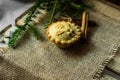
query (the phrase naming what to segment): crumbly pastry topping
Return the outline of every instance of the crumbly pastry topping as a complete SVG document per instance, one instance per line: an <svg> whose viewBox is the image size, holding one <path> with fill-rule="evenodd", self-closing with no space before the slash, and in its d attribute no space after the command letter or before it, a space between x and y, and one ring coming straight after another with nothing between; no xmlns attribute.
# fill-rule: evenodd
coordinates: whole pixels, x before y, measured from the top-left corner
<svg viewBox="0 0 120 80"><path fill-rule="evenodd" d="M47 31L47 35L50 39L52 41L56 43L66 44L70 44L76 42L80 37L80 32L81 34L80 29L81 28L73 23L64 21L59 21L57 22L52 24L48 27Z"/></svg>

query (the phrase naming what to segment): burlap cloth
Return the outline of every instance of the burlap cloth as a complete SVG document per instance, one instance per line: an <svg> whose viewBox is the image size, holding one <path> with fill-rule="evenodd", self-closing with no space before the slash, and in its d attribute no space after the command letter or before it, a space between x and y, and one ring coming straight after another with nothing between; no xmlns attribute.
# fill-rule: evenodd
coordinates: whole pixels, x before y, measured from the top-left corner
<svg viewBox="0 0 120 80"><path fill-rule="evenodd" d="M118 25L119 28L120 26L120 10L114 8L105 4L98 1L93 1L93 3L94 3L96 7L96 11L111 18L109 21L113 22L114 24ZM109 63L107 67L112 70L118 74L120 74L120 39L117 47L117 48L115 52L116 52L116 54L112 61ZM120 37L120 30L119 32L119 36L117 37ZM117 20L117 22L112 21L114 20ZM109 77L108 75L107 77Z"/></svg>
<svg viewBox="0 0 120 80"><path fill-rule="evenodd" d="M119 75L120 73L120 48L117 52L116 56L115 56L108 66L108 68L109 68L118 73Z"/></svg>
<svg viewBox="0 0 120 80"><path fill-rule="evenodd" d="M9 49L6 53L2 54L0 54L0 80L95 80L99 79L101 73L104 68L107 64L112 58L115 54L114 49L115 51L116 46L118 46L120 39L120 21L114 19L95 11L89 11L90 19L96 22L97 26L89 28L88 37L87 41L80 40L78 43L67 49L61 49L57 47L46 38L45 33L45 29L42 23L37 26L40 28L41 34L42 35L40 40L37 40L32 37L30 37L28 33L19 46L15 49Z"/></svg>

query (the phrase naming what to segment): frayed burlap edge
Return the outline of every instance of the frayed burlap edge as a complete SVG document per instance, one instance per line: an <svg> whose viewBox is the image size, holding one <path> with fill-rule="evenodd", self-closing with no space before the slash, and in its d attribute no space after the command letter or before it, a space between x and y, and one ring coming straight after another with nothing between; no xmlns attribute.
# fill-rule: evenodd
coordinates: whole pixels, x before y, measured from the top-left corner
<svg viewBox="0 0 120 80"><path fill-rule="evenodd" d="M105 61L101 63L101 64L97 70L96 69L95 75L94 73L92 77L93 79L94 80L99 80L101 77L101 75L107 65L108 63L109 65L109 63L114 57L120 46L120 44L113 44L113 46L110 50L109 52L111 55L107 57L109 58L105 59ZM0 54L4 54L10 49L8 48L4 48L0 47Z"/></svg>
<svg viewBox="0 0 120 80"><path fill-rule="evenodd" d="M0 47L0 54L3 54L7 52L9 48L4 48Z"/></svg>
<svg viewBox="0 0 120 80"><path fill-rule="evenodd" d="M103 71L107 65L108 63L109 65L109 63L114 57L118 50L120 46L120 44L113 44L113 46L111 50L110 51L111 55L106 59L105 60L102 64L101 62L101 66L100 64L98 71L97 69L95 73L92 77L93 77L93 80L99 80L99 78L100 78Z"/></svg>

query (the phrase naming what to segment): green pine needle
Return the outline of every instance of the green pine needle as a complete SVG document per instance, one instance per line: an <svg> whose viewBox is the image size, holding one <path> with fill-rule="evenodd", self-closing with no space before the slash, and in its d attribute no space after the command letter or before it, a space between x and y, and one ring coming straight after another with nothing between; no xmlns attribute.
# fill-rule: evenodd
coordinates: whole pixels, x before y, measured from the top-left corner
<svg viewBox="0 0 120 80"><path fill-rule="evenodd" d="M32 24L28 24L28 28L31 33L38 39L40 35L40 31L37 27Z"/></svg>
<svg viewBox="0 0 120 80"><path fill-rule="evenodd" d="M43 0L36 0L35 4L32 6L28 13L28 15L25 21L26 24L23 26L26 26L31 19L32 15L33 15L37 8L38 7L39 7L42 1Z"/></svg>
<svg viewBox="0 0 120 80"><path fill-rule="evenodd" d="M9 47L15 48L19 43L22 38L25 34L28 29L26 27L31 19L32 16L36 10L37 6L38 8L40 4L41 4L42 0L36 0L35 5L34 3L33 8L32 6L28 13L28 15L25 21L25 25L21 27L20 27L16 30L15 31L13 34L13 35L9 42ZM32 27L33 31L32 31L35 36L37 35L38 37L38 29ZM30 28L31 30L31 25ZM23 29L23 27L24 27L24 28Z"/></svg>
<svg viewBox="0 0 120 80"><path fill-rule="evenodd" d="M25 32L26 31L22 28L17 28L19 29L16 29L12 36L12 37L9 42L9 47L11 47L15 48L20 41L23 36L24 36Z"/></svg>
<svg viewBox="0 0 120 80"><path fill-rule="evenodd" d="M57 0L53 0L55 1L51 2L51 6L50 4L48 14L48 19L45 24L45 28L47 28L49 24L50 24L55 21L55 14L56 14L61 11L61 1Z"/></svg>

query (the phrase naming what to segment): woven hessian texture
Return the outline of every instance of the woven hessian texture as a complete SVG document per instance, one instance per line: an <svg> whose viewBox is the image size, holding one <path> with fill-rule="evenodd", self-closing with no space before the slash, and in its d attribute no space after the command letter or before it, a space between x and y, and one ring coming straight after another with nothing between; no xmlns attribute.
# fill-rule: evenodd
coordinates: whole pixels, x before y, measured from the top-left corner
<svg viewBox="0 0 120 80"><path fill-rule="evenodd" d="M116 54L116 55L113 60L112 60L108 66L109 68L120 74L120 48L117 53Z"/></svg>
<svg viewBox="0 0 120 80"><path fill-rule="evenodd" d="M67 49L61 49L57 47L46 38L45 33L45 29L42 24L38 26L40 28L41 34L42 36L40 40L37 40L33 38L29 37L29 35L26 36L21 43L16 49L10 49L4 54L0 54L0 80L93 80L93 77L101 67L105 60L114 55L114 54L111 53L111 51L114 47L114 46L118 44L120 39L119 35L120 33L120 25L119 21L113 19L107 16L101 14L97 12L91 12L91 10L89 15L91 20L95 21L98 25L93 27L89 27L88 38L86 41L80 40L78 43Z"/></svg>
<svg viewBox="0 0 120 80"><path fill-rule="evenodd" d="M0 66L1 67L0 78L4 78L11 79L11 78L19 80L33 80L34 77L34 80L44 78L42 79L51 80L76 80L92 80L93 75L95 74L100 67L100 66L108 57L114 55L109 51L113 48L113 44L118 42L119 38L119 36L118 38L120 26L119 28L118 25L111 22L111 20L109 23L109 18L106 17L95 12L90 12L90 19L96 21L98 26L92 27L90 28L88 36L89 36L87 41L80 41L69 49L60 49L57 47L55 45L45 38L44 39L45 35L44 27L41 25L38 26L43 36L42 40L37 41L37 40L34 39L29 37L24 39L21 43L17 49L8 49L10 50L6 53L1 55L3 57Z"/></svg>
<svg viewBox="0 0 120 80"><path fill-rule="evenodd" d="M99 2L95 0L95 1L92 2L94 3L96 7L95 7L97 11L97 12L102 13L102 14L107 16L111 18L112 19L107 20L113 23L118 27L119 27L118 31L116 29L116 32L118 32L118 35L117 34L118 38L120 38L120 10L114 8L103 3ZM119 55L120 51L120 39L117 40L119 41L118 45L118 48L115 49L117 49L116 52L117 52L115 57L114 58L110 63L108 66L109 68L116 72L120 74L120 53ZM107 27L112 27L116 28L112 25L111 25L109 26ZM113 40L112 43L114 40L115 39L116 39L117 38L112 37L110 38L114 38ZM112 31L111 32L112 34Z"/></svg>

